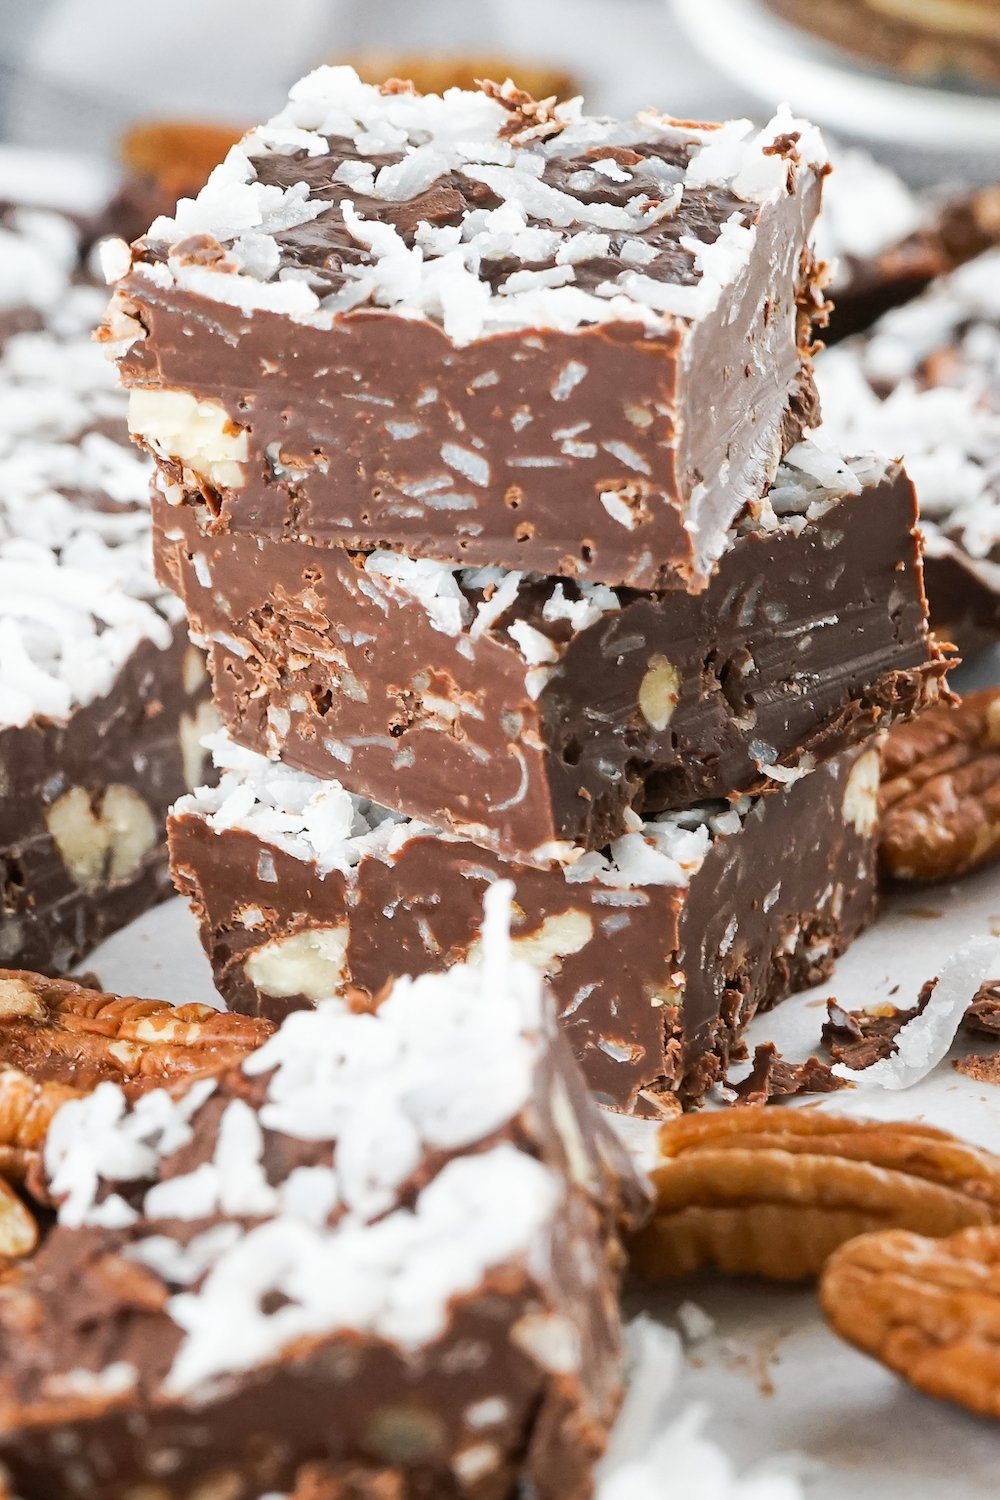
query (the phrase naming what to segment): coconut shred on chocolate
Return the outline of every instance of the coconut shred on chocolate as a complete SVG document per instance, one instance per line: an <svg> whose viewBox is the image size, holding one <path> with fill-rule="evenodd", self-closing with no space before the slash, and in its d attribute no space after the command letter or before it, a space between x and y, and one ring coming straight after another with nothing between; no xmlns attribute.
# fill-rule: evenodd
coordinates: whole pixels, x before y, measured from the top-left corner
<svg viewBox="0 0 1000 1500"><path fill-rule="evenodd" d="M207 679L199 651L189 645L177 601L153 579L148 494L150 464L127 442L124 399L89 334L105 300L102 291L80 279L80 232L64 215L10 208L0 222L0 961L55 973L73 965L102 939L169 894L163 822L172 799L202 779Z"/></svg>
<svg viewBox="0 0 1000 1500"><path fill-rule="evenodd" d="M828 163L818 132L782 111L760 131L744 121L699 126L648 111L627 122L584 116L579 103L537 104L507 85L428 96L362 84L350 68L321 68L293 88L286 109L232 150L195 200L184 200L131 249L112 245L105 262L117 285L105 332L131 394L131 428L189 500L208 506L215 531L395 549L455 564L494 565L634 587L703 587L741 509L764 492L783 453L816 415L809 352L823 301L808 241Z"/></svg>

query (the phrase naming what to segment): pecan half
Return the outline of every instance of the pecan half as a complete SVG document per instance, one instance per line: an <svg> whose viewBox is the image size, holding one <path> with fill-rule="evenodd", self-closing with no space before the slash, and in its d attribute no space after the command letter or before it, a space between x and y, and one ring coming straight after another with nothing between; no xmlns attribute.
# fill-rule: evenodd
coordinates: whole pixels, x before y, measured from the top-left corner
<svg viewBox="0 0 1000 1500"><path fill-rule="evenodd" d="M940 703L916 718L891 728L883 750L883 776L880 794L880 860L885 873L895 879L922 882L951 879L982 866L1000 855L1000 687L972 694L958 704Z"/></svg>
<svg viewBox="0 0 1000 1500"><path fill-rule="evenodd" d="M1000 1419L1000 1227L970 1228L941 1241L902 1231L866 1235L840 1248L825 1269L820 1286L821 1303L828 1322L845 1339L877 1359L925 1393L957 1403L973 1411Z"/></svg>
<svg viewBox="0 0 1000 1500"><path fill-rule="evenodd" d="M202 187L213 168L224 159L231 146L238 141L243 131L239 127L208 122L151 120L135 123L120 137L119 154L127 172L154 181L165 197L193 196Z"/></svg>
<svg viewBox="0 0 1000 1500"><path fill-rule="evenodd" d="M965 1227L1000 1222L1000 1159L933 1128L920 1125L861 1121L809 1110L770 1110L758 1106L673 1120L660 1127L658 1163L651 1173L656 1207L651 1222L632 1239L633 1267L652 1280L684 1275L705 1267L778 1279L799 1279L816 1275L835 1248L855 1236L875 1229L902 1227L939 1237Z"/></svg>
<svg viewBox="0 0 1000 1500"><path fill-rule="evenodd" d="M64 980L49 979L26 971L0 970L0 1064L15 1068L37 1080L62 1083L86 1092L109 1078L131 1094L235 1067L270 1035L274 1027L266 1021L195 1004L175 1006L163 1001L114 996Z"/></svg>

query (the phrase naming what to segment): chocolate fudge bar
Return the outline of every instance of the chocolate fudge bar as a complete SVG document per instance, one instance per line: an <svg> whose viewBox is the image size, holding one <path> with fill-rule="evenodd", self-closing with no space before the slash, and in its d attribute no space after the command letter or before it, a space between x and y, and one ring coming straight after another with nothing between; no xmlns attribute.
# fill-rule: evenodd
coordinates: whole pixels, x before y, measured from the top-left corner
<svg viewBox="0 0 1000 1500"><path fill-rule="evenodd" d="M293 88L287 109L232 150L195 200L185 200L133 247L108 245L105 268L117 285L104 332L130 394L130 427L175 481L209 505L215 530L400 551L453 563L491 565L641 588L703 586L741 508L764 492L782 454L816 416L810 361L812 322L824 309L809 241L827 161L819 133L783 110L760 132L745 121L706 127L647 112L628 122L583 116L578 103L539 103L507 85L421 97L398 83L374 88L346 68L321 68Z"/></svg>
<svg viewBox="0 0 1000 1500"><path fill-rule="evenodd" d="M1000 635L1000 299L1000 249L986 253L936 283L917 299L886 314L866 336L852 339L823 354L817 362L817 379L822 393L825 431L838 443L902 456L916 488L924 541L924 569L933 627L967 650Z"/></svg>
<svg viewBox="0 0 1000 1500"><path fill-rule="evenodd" d="M860 60L919 80L977 82L993 87L1000 85L1000 19L995 0L932 0L932 4L914 0L808 0L764 0L770 9L800 28Z"/></svg>
<svg viewBox="0 0 1000 1500"><path fill-rule="evenodd" d="M139 1493L187 1500L213 1493L241 1500L292 1490L307 1466L319 1494L406 1500L585 1500L622 1392L618 1229L645 1209L645 1196L612 1132L589 1099L534 971L509 959L498 906L485 917L483 965L399 982L374 1013L357 1014L334 999L293 1018L239 1067L178 1093L150 1092L131 1106L113 1083L60 1109L48 1130L44 1164L60 1216L36 1255L8 1276L0 1293L0 1455L22 1500L133 1500Z"/></svg>
<svg viewBox="0 0 1000 1500"><path fill-rule="evenodd" d="M830 264L829 290L833 305L823 342L830 344L869 327L886 311L911 300L936 279L1000 242L1000 186L948 193L913 191L893 169L860 150L836 150L831 153L833 169L826 183L815 238L816 254Z"/></svg>
<svg viewBox="0 0 1000 1500"><path fill-rule="evenodd" d="M785 780L937 697L944 663L927 631L912 485L901 470L871 459L847 461L811 442L791 451L768 495L733 537L708 588L699 596L676 590L651 594L491 569L460 569L384 551L368 553L212 533L210 516L164 485L153 501L160 579L183 598L193 632L207 645L216 706L237 741L320 777L342 778L360 795L509 855L544 862L566 843L598 849L625 831L625 812L670 809Z"/></svg>
<svg viewBox="0 0 1000 1500"><path fill-rule="evenodd" d="M170 818L171 861L175 882L194 907L219 990L233 1009L274 1019L334 992L377 997L388 979L462 961L477 944L482 891L502 875L516 885L514 947L546 974L586 1079L603 1103L646 1115L699 1101L720 1072L754 1011L820 979L873 914L878 751L870 746L848 751L780 792L642 820L631 814L629 831L602 853L576 851L575 863L543 869L518 864L352 796L336 782L318 780L240 748L220 734L213 743L222 783L180 800Z"/></svg>
<svg viewBox="0 0 1000 1500"><path fill-rule="evenodd" d="M181 608L152 578L147 463L130 446L124 426L124 401L88 333L102 296L94 287L64 284L45 313L45 330L10 334L0 356L0 962L56 973L72 965L102 938L169 893L164 832L165 810L181 791L203 778L200 736L208 726L207 679L201 654L186 641ZM0 231L0 283L7 255L39 265L35 245L15 225L10 245Z"/></svg>

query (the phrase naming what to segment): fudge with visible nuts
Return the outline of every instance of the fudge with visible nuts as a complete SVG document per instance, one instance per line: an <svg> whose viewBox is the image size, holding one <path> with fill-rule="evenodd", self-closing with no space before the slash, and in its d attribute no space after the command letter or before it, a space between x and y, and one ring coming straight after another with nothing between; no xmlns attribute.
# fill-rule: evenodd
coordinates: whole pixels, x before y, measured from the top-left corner
<svg viewBox="0 0 1000 1500"><path fill-rule="evenodd" d="M179 1092L153 1091L130 1104L113 1082L61 1107L48 1129L43 1164L59 1217L35 1257L8 1274L0 1293L0 1457L24 1500L71 1494L79 1500L132 1500L141 1493L185 1500L216 1493L238 1500L291 1490L305 1464L324 1493L440 1500L585 1500L621 1395L620 1224L634 1225L648 1205L624 1152L583 1086L534 970L512 959L504 931L504 891L496 888L485 918L482 964L398 982L371 1014L332 999L293 1017L236 1068Z"/></svg>
<svg viewBox="0 0 1000 1500"><path fill-rule="evenodd" d="M944 663L927 631L912 486L900 470L876 461L846 461L810 442L792 449L764 503L745 519L704 594L645 594L495 569L457 569L429 560L212 534L207 513L160 494L153 499L159 576L183 598L191 627L208 649L215 701L229 730L239 742L319 776L343 778L354 792L504 853L542 862L565 842L598 849L624 831L625 811L674 808L785 780L937 698Z"/></svg>
<svg viewBox="0 0 1000 1500"><path fill-rule="evenodd" d="M88 333L102 299L95 287L74 285L60 261L51 275L57 285L42 310L45 328L9 333L0 355L0 962L56 973L71 966L102 938L169 893L163 826L167 807L181 791L203 779L201 736L210 723L203 657L187 643L180 605L156 584L152 573L147 463L128 445L122 398ZM0 282L27 264L34 267L37 297L45 288L46 253L25 230L23 211L0 236ZM27 216L34 227L62 223L55 215Z"/></svg>
<svg viewBox="0 0 1000 1500"><path fill-rule="evenodd" d="M575 851L575 863L546 869L514 863L456 837L386 811L342 789L239 748L221 734L213 742L222 783L179 801L169 823L173 879L193 905L219 989L233 1009L277 1019L332 992L377 997L388 979L462 961L477 946L483 889L505 874L516 884L514 947L547 975L561 1019L591 1089L614 1108L650 1115L698 1102L724 1069L741 1032L756 1010L820 979L874 913L878 751L868 746L846 752L779 792L638 820L603 853Z"/></svg>
<svg viewBox="0 0 1000 1500"><path fill-rule="evenodd" d="M1000 636L1000 303L997 298L1000 250L992 250L937 281L918 298L884 315L867 334L844 342L817 359L816 374L823 401L825 431L840 445L901 455L916 488L924 546L924 571L933 627L968 651Z"/></svg>
<svg viewBox="0 0 1000 1500"><path fill-rule="evenodd" d="M825 310L809 238L828 161L818 132L783 109L759 132L746 121L702 126L646 111L630 122L583 116L579 101L539 103L509 85L422 96L397 83L372 87L343 67L319 69L294 87L285 110L234 147L200 192L134 244L106 246L105 271L117 284L104 332L130 394L130 427L171 478L209 505L215 530L393 550L465 565L494 565L641 588L703 587L743 505L764 493L782 454L816 418L811 370L812 324Z"/></svg>

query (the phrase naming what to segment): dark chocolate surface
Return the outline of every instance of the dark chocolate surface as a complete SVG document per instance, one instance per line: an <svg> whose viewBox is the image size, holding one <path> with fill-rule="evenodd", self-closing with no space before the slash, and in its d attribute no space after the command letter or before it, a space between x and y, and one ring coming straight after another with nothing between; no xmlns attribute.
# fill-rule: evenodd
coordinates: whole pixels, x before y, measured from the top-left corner
<svg viewBox="0 0 1000 1500"><path fill-rule="evenodd" d="M841 501L800 531L754 532L735 540L703 595L619 593L621 608L580 629L542 615L557 580L525 579L513 605L479 636L442 632L413 596L364 571L362 556L290 541L268 542L200 530L195 509L153 497L160 579L183 597L192 626L208 646L216 704L235 739L408 815L522 858L558 839L599 848L623 831L624 811L683 807L761 784L763 764L826 759L936 697L943 665L926 630L912 486L898 470L884 482ZM530 671L507 629L522 620L554 642L561 657L537 697L530 695ZM676 707L671 708L669 672L676 672Z"/></svg>

